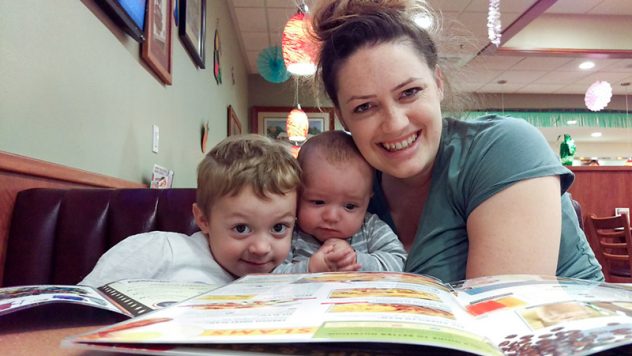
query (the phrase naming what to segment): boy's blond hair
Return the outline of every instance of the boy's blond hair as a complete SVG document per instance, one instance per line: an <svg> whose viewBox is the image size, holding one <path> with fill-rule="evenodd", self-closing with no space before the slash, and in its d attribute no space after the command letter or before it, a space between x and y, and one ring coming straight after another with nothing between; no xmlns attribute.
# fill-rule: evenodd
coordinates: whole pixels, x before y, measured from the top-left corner
<svg viewBox="0 0 632 356"><path fill-rule="evenodd" d="M310 138L304 143L299 152L298 157L299 164L303 167L310 155L319 152L323 155L326 161L332 164L346 163L352 160L356 160L362 162L368 166L368 164L356 146L350 134L340 130L326 131Z"/></svg>
<svg viewBox="0 0 632 356"><path fill-rule="evenodd" d="M239 193L245 187L250 186L258 197L266 199L272 194L284 194L299 188L300 184L301 169L296 160L284 145L264 136L252 134L230 136L218 143L205 157L198 166L197 191L197 205L206 216L210 213L213 203L219 198L229 195L233 196Z"/></svg>

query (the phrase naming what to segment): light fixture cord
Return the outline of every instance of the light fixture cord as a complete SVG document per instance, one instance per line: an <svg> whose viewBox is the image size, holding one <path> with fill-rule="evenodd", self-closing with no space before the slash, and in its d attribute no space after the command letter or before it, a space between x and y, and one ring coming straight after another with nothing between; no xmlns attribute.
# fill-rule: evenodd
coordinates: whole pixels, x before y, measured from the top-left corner
<svg viewBox="0 0 632 356"><path fill-rule="evenodd" d="M299 110L301 109L299 101L299 82L298 76L295 76L295 82L296 86L295 95L295 103L297 107Z"/></svg>
<svg viewBox="0 0 632 356"><path fill-rule="evenodd" d="M297 7L302 13L307 14L309 9L308 8L308 7L304 0L295 0L295 3Z"/></svg>

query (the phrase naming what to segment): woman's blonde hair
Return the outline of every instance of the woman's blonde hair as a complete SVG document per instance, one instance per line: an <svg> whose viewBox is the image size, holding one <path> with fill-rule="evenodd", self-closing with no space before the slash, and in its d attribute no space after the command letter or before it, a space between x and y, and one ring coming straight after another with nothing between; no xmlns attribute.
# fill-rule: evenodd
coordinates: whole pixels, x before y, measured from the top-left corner
<svg viewBox="0 0 632 356"><path fill-rule="evenodd" d="M213 204L219 198L229 195L235 196L244 188L250 186L258 197L265 199L271 194L277 194L281 195L298 189L300 185L301 171L299 164L284 145L262 135L247 134L230 136L219 143L208 153L198 166L197 191L196 202L205 215L209 214Z"/></svg>

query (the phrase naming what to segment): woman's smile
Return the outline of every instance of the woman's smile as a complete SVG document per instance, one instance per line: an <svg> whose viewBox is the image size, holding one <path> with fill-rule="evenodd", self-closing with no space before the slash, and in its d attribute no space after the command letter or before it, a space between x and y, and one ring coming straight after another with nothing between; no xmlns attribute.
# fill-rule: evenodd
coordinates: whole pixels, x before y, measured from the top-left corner
<svg viewBox="0 0 632 356"><path fill-rule="evenodd" d="M401 140L394 141L388 142L383 142L382 145L386 150L391 152L398 151L402 150L409 147L416 141L419 136L419 132L416 132Z"/></svg>

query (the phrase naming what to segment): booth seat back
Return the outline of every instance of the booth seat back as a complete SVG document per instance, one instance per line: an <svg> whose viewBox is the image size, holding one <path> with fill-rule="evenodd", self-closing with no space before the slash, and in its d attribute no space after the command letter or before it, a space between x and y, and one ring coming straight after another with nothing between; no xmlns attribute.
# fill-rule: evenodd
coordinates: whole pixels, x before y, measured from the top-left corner
<svg viewBox="0 0 632 356"><path fill-rule="evenodd" d="M53 189L37 188L21 191L16 198L7 244L3 286L38 284L75 284L82 280L92 269L101 255L118 242L131 235L155 230L179 232L189 235L199 230L194 220L191 209L196 193L195 188L179 188L159 190L151 189Z"/></svg>

